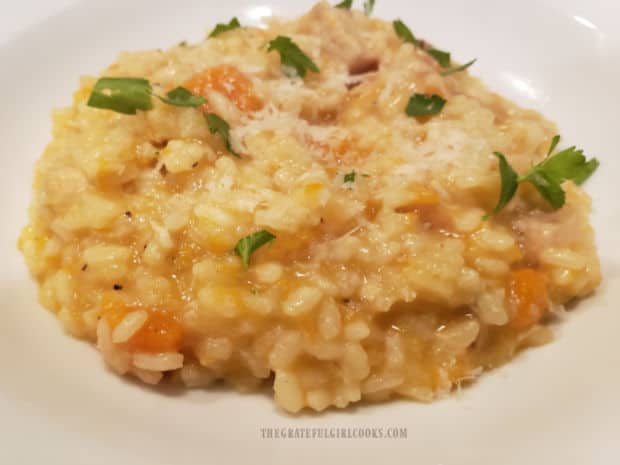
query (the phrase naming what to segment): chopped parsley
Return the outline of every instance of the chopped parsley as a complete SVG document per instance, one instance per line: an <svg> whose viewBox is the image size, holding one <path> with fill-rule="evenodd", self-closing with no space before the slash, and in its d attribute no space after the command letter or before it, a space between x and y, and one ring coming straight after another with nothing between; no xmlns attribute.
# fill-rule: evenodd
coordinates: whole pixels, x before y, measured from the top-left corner
<svg viewBox="0 0 620 465"><path fill-rule="evenodd" d="M294 69L297 75L304 78L308 70L318 73L319 69L315 63L288 37L284 36L279 36L269 42L268 47L268 51L277 51L280 55L282 66L289 69Z"/></svg>
<svg viewBox="0 0 620 465"><path fill-rule="evenodd" d="M463 65L452 67L451 64L451 54L448 52L434 48L428 48L424 50L433 57L444 70L439 73L443 76L447 76L459 72L464 71L476 62L476 58L470 61Z"/></svg>
<svg viewBox="0 0 620 465"><path fill-rule="evenodd" d="M212 113L205 112L204 115L210 130L211 134L219 134L222 138L228 151L234 155L238 157L240 156L232 148L230 140L230 127L228 123L216 114Z"/></svg>
<svg viewBox="0 0 620 465"><path fill-rule="evenodd" d="M276 236L265 230L261 230L245 237L238 241L233 251L242 259L243 265L246 270L248 269L251 255L259 248L276 238Z"/></svg>
<svg viewBox="0 0 620 465"><path fill-rule="evenodd" d="M517 173L511 167L502 153L498 152L494 152L494 155L499 159L499 167L501 182L501 188L499 200L492 214L497 214L505 207L515 194L518 186L519 178Z"/></svg>
<svg viewBox="0 0 620 465"><path fill-rule="evenodd" d="M440 73L443 76L447 76L455 73L460 72L465 70L475 63L478 59L473 59L467 63L460 66L453 67L446 69Z"/></svg>
<svg viewBox="0 0 620 465"><path fill-rule="evenodd" d="M447 101L440 96L435 94L431 95L415 93L410 99L406 108L406 114L413 117L420 117L436 115L441 112L446 102Z"/></svg>
<svg viewBox="0 0 620 465"><path fill-rule="evenodd" d="M419 42L417 40L411 31L405 23L402 20L398 19L393 22L393 26L394 30L398 37L402 39L404 42L413 44L416 48L420 46Z"/></svg>
<svg viewBox="0 0 620 465"><path fill-rule="evenodd" d="M435 59L442 68L446 68L450 67L451 61L451 53L439 49L433 48L429 48L424 50L431 56Z"/></svg>
<svg viewBox="0 0 620 465"><path fill-rule="evenodd" d="M138 110L146 111L152 109L151 93L152 89L149 81L141 78L111 78L107 77L98 80L93 89L87 104L88 106L101 109L108 109L120 113L130 115L135 115Z"/></svg>
<svg viewBox="0 0 620 465"><path fill-rule="evenodd" d="M112 110L124 114L136 114L137 110L152 110L152 87L148 80L135 78L101 78L94 87L87 106ZM154 95L165 103L170 105L184 107L198 107L206 103L206 99L195 95L183 87L177 87L163 96ZM232 148L230 138L230 125L216 114L204 112L204 117L212 134L218 134L223 138L226 148L235 156L240 156ZM162 164L161 171L162 177L167 174L167 168Z"/></svg>
<svg viewBox="0 0 620 465"><path fill-rule="evenodd" d="M577 184L581 184L587 180L599 166L599 161L595 158L587 160L582 151L574 146L559 152L552 156L551 154L559 143L560 137L555 135L548 151L546 158L538 164L532 167L523 175L519 176L509 164L503 154L495 151L494 155L499 159L499 164L501 183L500 199L491 215L499 213L514 196L520 183L527 182L532 184L553 209L560 209L565 204L565 193L561 185L564 181L571 180Z"/></svg>
<svg viewBox="0 0 620 465"><path fill-rule="evenodd" d="M354 170L344 175L344 183L351 183L355 182L356 177L356 173Z"/></svg>
<svg viewBox="0 0 620 465"><path fill-rule="evenodd" d="M146 111L153 109L152 96L154 95L166 104L184 107L197 107L207 102L203 97L194 95L188 90L182 87L178 87L169 92L164 97L153 94L152 86L148 80L141 78L115 78L105 77L99 79L95 85L88 100L87 105L95 108L112 110L119 113L130 115L135 115L138 110Z"/></svg>
<svg viewBox="0 0 620 465"><path fill-rule="evenodd" d="M343 0L343 1L335 5L335 8L347 9L351 9L353 1L354 0Z"/></svg>
<svg viewBox="0 0 620 465"><path fill-rule="evenodd" d="M372 14L375 4L375 0L366 0L364 3L364 11L366 15L366 16L370 16Z"/></svg>
<svg viewBox="0 0 620 465"><path fill-rule="evenodd" d="M555 149L559 143L561 138L559 135L555 135L552 140L551 144L546 155L548 158Z"/></svg>
<svg viewBox="0 0 620 465"><path fill-rule="evenodd" d="M193 94L188 90L182 87L178 87L173 90L167 93L165 97L157 97L165 103L175 106L188 107L197 107L202 105L206 103L206 99L200 96L197 96Z"/></svg>
<svg viewBox="0 0 620 465"><path fill-rule="evenodd" d="M237 17L233 17L228 23L218 23L208 36L210 38L215 37L221 34L241 27L241 25Z"/></svg>
<svg viewBox="0 0 620 465"><path fill-rule="evenodd" d="M402 20L398 19L393 22L393 27L397 36L405 42L413 44L417 48L421 48L428 54L436 60L440 67L445 69L440 74L443 76L447 76L459 72L464 71L476 62L476 58L463 65L452 67L451 64L451 56L450 52L431 47L423 47L420 41L417 40L407 25Z"/></svg>

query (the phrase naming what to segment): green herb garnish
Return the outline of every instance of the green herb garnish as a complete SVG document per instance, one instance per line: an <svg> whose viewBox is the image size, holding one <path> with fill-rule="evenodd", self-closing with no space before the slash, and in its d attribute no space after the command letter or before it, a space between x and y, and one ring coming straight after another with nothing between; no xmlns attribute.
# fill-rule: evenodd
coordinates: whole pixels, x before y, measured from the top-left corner
<svg viewBox="0 0 620 465"><path fill-rule="evenodd" d="M515 194L518 186L518 175L511 167L502 153L498 152L494 152L494 155L499 159L499 168L501 180L501 189L499 201L492 214L494 215L500 212L505 207Z"/></svg>
<svg viewBox="0 0 620 465"><path fill-rule="evenodd" d="M476 58L463 65L451 67L451 54L448 52L434 48L429 48L424 50L435 59L442 68L446 68L440 73L443 76L447 76L459 72L464 71L476 62Z"/></svg>
<svg viewBox="0 0 620 465"><path fill-rule="evenodd" d="M580 168L577 172L572 175L571 180L578 185L582 184L590 178L593 173L597 170L600 165L600 163L595 157L585 162ZM577 151L579 152L583 155L583 151Z"/></svg>
<svg viewBox="0 0 620 465"><path fill-rule="evenodd" d="M460 72L465 70L475 63L478 59L474 59L463 65L455 67L450 68L445 70L440 73L443 76L447 76L455 73Z"/></svg>
<svg viewBox="0 0 620 465"><path fill-rule="evenodd" d="M218 23L208 36L210 38L215 37L225 32L239 28L241 25L237 18L233 17L228 23Z"/></svg>
<svg viewBox="0 0 620 465"><path fill-rule="evenodd" d="M442 68L446 68L450 67L451 61L451 54L448 52L434 48L429 48L424 50L437 61Z"/></svg>
<svg viewBox="0 0 620 465"><path fill-rule="evenodd" d="M276 238L276 236L265 230L261 230L243 238L236 244L234 251L242 260L244 268L248 270L251 255L259 248Z"/></svg>
<svg viewBox="0 0 620 465"><path fill-rule="evenodd" d="M594 158L587 160L582 151L574 146L548 157L539 164L533 167L523 176L519 180L519 182L527 181L533 184L540 193L551 205L555 209L559 209L564 205L565 199L565 195L561 185L564 181L571 180L579 185L586 181L594 172L598 168L599 164L598 160Z"/></svg>
<svg viewBox="0 0 620 465"><path fill-rule="evenodd" d="M230 140L230 127L228 123L216 114L212 113L205 112L204 115L210 130L211 134L219 134L222 138L228 151L234 155L238 157L240 156L232 148Z"/></svg>
<svg viewBox="0 0 620 465"><path fill-rule="evenodd" d="M400 38L405 42L413 44L416 48L419 47L419 43L411 31L405 23L402 20L398 19L393 22L393 27L396 34Z"/></svg>
<svg viewBox="0 0 620 465"><path fill-rule="evenodd" d="M356 177L356 173L354 170L344 175L344 183L351 183L355 182Z"/></svg>
<svg viewBox="0 0 620 465"><path fill-rule="evenodd" d="M281 62L284 67L294 68L298 76L304 78L308 70L318 73L319 69L315 63L288 37L284 36L279 36L268 43L268 51L276 51L280 54Z"/></svg>
<svg viewBox="0 0 620 465"><path fill-rule="evenodd" d="M451 67L451 53L432 47L425 47L418 41L405 23L402 20L398 19L393 22L393 27L396 34L400 38L405 42L413 44L417 48L422 47L424 51L434 58L441 67L446 69L440 73L443 76L447 76L465 70L475 63L476 59L473 60L463 65L455 67Z"/></svg>
<svg viewBox="0 0 620 465"><path fill-rule="evenodd" d="M441 112L446 102L447 101L440 96L435 94L431 95L415 93L410 99L406 108L407 115L414 117L419 117L435 115Z"/></svg>
<svg viewBox="0 0 620 465"><path fill-rule="evenodd" d="M347 9L351 9L353 1L354 0L343 0L343 1L335 5L335 8Z"/></svg>
<svg viewBox="0 0 620 465"><path fill-rule="evenodd" d="M364 3L364 11L366 15L366 16L370 16L372 14L375 4L375 0L366 0Z"/></svg>
<svg viewBox="0 0 620 465"><path fill-rule="evenodd" d="M546 155L547 159L555 149L559 143L561 139L562 138L558 135L555 135L552 139L552 141L547 153Z"/></svg>
<svg viewBox="0 0 620 465"><path fill-rule="evenodd" d="M206 99L200 96L197 96L193 94L188 90L182 87L178 87L173 90L167 93L165 97L158 96L158 98L169 105L185 107L197 107L206 103Z"/></svg>
<svg viewBox="0 0 620 465"><path fill-rule="evenodd" d="M153 109L152 98L153 94L150 82L142 78L100 78L95 85L88 101L87 105L94 108L109 109L124 114L135 115L138 109L145 111ZM207 102L203 97L193 95L190 91L182 87L178 87L163 96L154 95L168 105L187 107L197 107Z"/></svg>
<svg viewBox="0 0 620 465"><path fill-rule="evenodd" d="M546 159L529 169L524 175L520 176L511 168L503 154L495 151L495 155L499 160L499 165L501 181L501 187L500 198L496 207L491 215L499 213L515 195L519 183L527 182L531 183L552 207L557 210L565 204L565 193L561 185L565 181L570 180L580 185L587 180L599 166L599 161L595 158L587 160L582 151L573 146L559 152L552 156L551 154L559 142L560 136L555 136L548 151Z"/></svg>
<svg viewBox="0 0 620 465"><path fill-rule="evenodd" d="M88 106L112 110L120 113L134 115L139 110L152 110L152 88L148 80L136 78L101 78L95 85L88 102ZM206 99L195 95L183 87L178 87L163 96L156 96L168 105L186 107L197 107L206 103ZM235 156L240 156L232 148L230 140L230 127L227 122L214 113L203 113L211 134L218 134L223 138L226 148Z"/></svg>
<svg viewBox="0 0 620 465"><path fill-rule="evenodd" d="M97 81L94 87L87 103L88 106L101 109L109 109L123 114L134 115L140 110L144 111L152 109L151 92L151 86L148 80L140 78L102 78Z"/></svg>

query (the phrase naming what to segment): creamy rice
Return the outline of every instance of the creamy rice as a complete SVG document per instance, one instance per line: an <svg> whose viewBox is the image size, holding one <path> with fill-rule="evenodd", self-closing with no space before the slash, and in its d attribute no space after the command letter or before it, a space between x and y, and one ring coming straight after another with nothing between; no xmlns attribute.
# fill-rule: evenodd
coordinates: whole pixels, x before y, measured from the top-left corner
<svg viewBox="0 0 620 465"><path fill-rule="evenodd" d="M154 385L166 378L198 388L221 378L243 391L273 381L275 401L286 410L340 408L361 400L382 400L398 395L426 402L448 393L455 386L509 360L521 348L547 342L551 336L544 322L566 302L592 293L601 279L589 216L590 200L580 188L567 181L565 207L553 212L530 185L520 187L516 197L502 213L485 222L483 215L494 208L501 186L494 151L503 152L514 167L522 171L543 158L556 130L551 122L490 92L466 71L443 77L433 57L396 37L391 24L322 3L293 22L273 22L268 29L240 28L194 45L181 45L168 50L122 54L102 75L148 78L159 93L202 79L209 108L230 123L233 157L217 134L211 134L199 109L174 107L153 99L154 109L127 116L86 106L96 78L84 77L71 107L55 111L53 139L36 167L30 221L18 243L39 286L39 301L56 314L69 334L94 341L111 369ZM277 53L268 53L265 44L278 35L290 36L321 69L301 79L283 74ZM419 120L406 115L403 109L413 92L437 93L448 101L440 115ZM264 228L277 238L256 251L247 270L233 250L239 239ZM344 175L355 170L355 182L344 182ZM351 69L362 66L364 72L352 76Z"/></svg>

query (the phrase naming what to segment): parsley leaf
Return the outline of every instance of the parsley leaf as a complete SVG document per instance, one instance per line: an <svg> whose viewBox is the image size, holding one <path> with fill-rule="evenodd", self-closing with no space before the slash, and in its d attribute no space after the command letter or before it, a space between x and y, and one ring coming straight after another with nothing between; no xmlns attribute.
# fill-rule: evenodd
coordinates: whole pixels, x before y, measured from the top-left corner
<svg viewBox="0 0 620 465"><path fill-rule="evenodd" d="M587 160L582 151L572 147L561 151L552 156L551 154L559 142L559 136L554 136L545 160L534 166L523 175L518 177L501 153L494 153L500 159L500 173L502 185L499 201L493 213L497 213L503 209L516 193L517 185L523 182L530 182L555 210L561 208L565 202L565 193L561 185L564 181L571 180L577 184L581 184L587 180L599 166L599 161L595 158Z"/></svg>
<svg viewBox="0 0 620 465"><path fill-rule="evenodd" d="M565 200L564 192L561 187L562 183L567 180L572 180L577 184L581 184L587 180L599 166L598 160L594 158L587 162L582 150L572 147L561 151L552 156L549 156L539 164L533 167L523 176L521 180L531 182L546 200L547 199L554 209L562 208ZM555 148L560 139L554 139L552 143L552 148Z"/></svg>
<svg viewBox="0 0 620 465"><path fill-rule="evenodd" d="M498 152L494 152L494 155L499 159L499 168L501 180L501 191L499 200L492 214L493 215L497 214L505 207L515 194L518 186L518 175L511 167L502 153ZM491 215L488 215L484 218L487 218Z"/></svg>
<svg viewBox="0 0 620 465"><path fill-rule="evenodd" d="M545 172L551 178L561 183L565 180L572 179L574 175L580 175L586 161L582 150L578 150L575 146L561 151L551 157L548 157L538 165L532 168L526 175L536 172Z"/></svg>
<svg viewBox="0 0 620 465"><path fill-rule="evenodd" d="M304 78L308 70L318 73L319 69L315 63L288 37L284 36L279 36L276 38L269 42L268 51L277 51L280 55L282 66L294 68L300 77Z"/></svg>
<svg viewBox="0 0 620 465"><path fill-rule="evenodd" d="M88 100L87 105L95 108L112 110L119 113L130 115L135 115L139 109L144 111L152 109L151 92L151 86L148 80L140 78L101 78L96 83Z"/></svg>
<svg viewBox="0 0 620 465"><path fill-rule="evenodd" d="M182 87L178 87L173 90L167 93L165 97L158 96L158 98L169 105L185 107L197 107L206 103L206 99L200 96L197 96L193 94L188 90Z"/></svg>
<svg viewBox="0 0 620 465"><path fill-rule="evenodd" d="M397 36L405 42L413 44L416 47L423 47L424 51L436 60L440 67L445 68L440 74L443 76L447 76L465 70L475 63L477 59L474 59L463 65L455 67L451 67L451 53L432 47L426 47L417 40L411 31L403 21L398 19L393 22L393 27Z"/></svg>
<svg viewBox="0 0 620 465"><path fill-rule="evenodd" d="M552 142L550 146L546 155L546 157L549 157L555 149L560 141L560 137L559 135L555 135L552 140Z"/></svg>
<svg viewBox="0 0 620 465"><path fill-rule="evenodd" d="M411 31L405 23L402 20L398 19L393 22L393 27L396 34L401 39L405 42L413 44L416 48L419 47L419 43Z"/></svg>
<svg viewBox="0 0 620 465"><path fill-rule="evenodd" d="M367 17L371 15L375 5L375 0L366 0L364 3L364 11Z"/></svg>
<svg viewBox="0 0 620 465"><path fill-rule="evenodd" d="M239 28L241 25L237 18L233 17L229 23L218 23L208 36L210 38L215 37L225 32Z"/></svg>
<svg viewBox="0 0 620 465"><path fill-rule="evenodd" d="M219 134L222 138L228 151L232 153L235 156L240 157L232 148L230 140L230 127L228 123L216 114L212 113L205 112L204 115L210 130L211 134Z"/></svg>
<svg viewBox="0 0 620 465"><path fill-rule="evenodd" d="M101 78L96 83L89 99L87 105L95 108L108 109L124 114L135 115L138 110L148 111L152 109L152 87L148 80L140 78ZM193 95L190 91L182 87L178 87L163 96L155 96L168 105L187 107L197 107L207 102L203 97Z"/></svg>
<svg viewBox="0 0 620 465"><path fill-rule="evenodd" d="M579 185L583 184L597 169L601 163L595 158L593 158L584 163L580 168L578 173L573 174L572 181Z"/></svg>
<svg viewBox="0 0 620 465"><path fill-rule="evenodd" d="M450 68L445 70L440 73L444 77L455 73L460 72L465 70L475 63L478 59L474 59L463 65L455 67Z"/></svg>
<svg viewBox="0 0 620 465"><path fill-rule="evenodd" d="M447 101L440 96L435 94L431 95L415 93L410 99L406 108L406 114L413 117L428 116L435 115L441 112L446 102Z"/></svg>
<svg viewBox="0 0 620 465"><path fill-rule="evenodd" d="M344 175L344 183L351 183L355 182L356 177L356 173L354 170Z"/></svg>
<svg viewBox="0 0 620 465"><path fill-rule="evenodd" d="M238 241L233 251L242 259L243 265L246 270L248 269L251 255L259 248L276 238L276 236L265 230L261 230L245 237Z"/></svg>
<svg viewBox="0 0 620 465"><path fill-rule="evenodd" d="M451 53L434 48L429 48L425 51L434 58L439 64L443 68L448 68L451 63Z"/></svg>
<svg viewBox="0 0 620 465"><path fill-rule="evenodd" d="M354 0L344 0L336 5L335 4L335 8L347 9L351 9L353 1Z"/></svg>
<svg viewBox="0 0 620 465"><path fill-rule="evenodd" d="M529 181L548 202L554 209L559 209L565 204L565 193L560 184L550 177L549 174L543 171L538 172L534 172L528 175L524 180Z"/></svg>
<svg viewBox="0 0 620 465"><path fill-rule="evenodd" d="M459 72L464 71L476 62L476 58L463 65L454 67L451 67L451 53L434 48L429 48L424 50L435 59L442 68L446 68L440 74L443 76L447 76Z"/></svg>

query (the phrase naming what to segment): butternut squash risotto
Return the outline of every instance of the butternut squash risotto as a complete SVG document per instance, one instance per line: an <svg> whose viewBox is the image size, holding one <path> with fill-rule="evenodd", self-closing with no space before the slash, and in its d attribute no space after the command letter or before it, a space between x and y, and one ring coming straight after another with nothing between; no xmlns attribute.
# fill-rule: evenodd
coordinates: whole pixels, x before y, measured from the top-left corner
<svg viewBox="0 0 620 465"><path fill-rule="evenodd" d="M590 295L602 279L589 218L590 199L579 186L597 167L573 147L556 153L555 124L494 94L462 66L453 64L449 54L414 36L405 23L376 20L344 3L335 7L322 2L296 21L272 20L265 29L242 26L237 19L218 25L203 42L144 52L124 53L99 78L83 77L72 106L55 112L53 138L36 167L30 221L18 243L39 286L40 303L54 312L68 333L94 342L111 370L155 385L164 379L199 388L221 379L243 391L272 383L276 404L290 412L402 397L428 402L450 392L455 386L511 359L521 349L550 341L551 334L546 324L568 301Z"/></svg>

